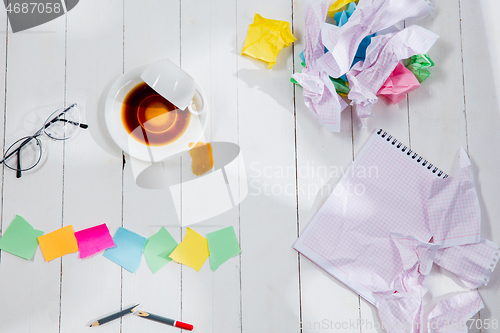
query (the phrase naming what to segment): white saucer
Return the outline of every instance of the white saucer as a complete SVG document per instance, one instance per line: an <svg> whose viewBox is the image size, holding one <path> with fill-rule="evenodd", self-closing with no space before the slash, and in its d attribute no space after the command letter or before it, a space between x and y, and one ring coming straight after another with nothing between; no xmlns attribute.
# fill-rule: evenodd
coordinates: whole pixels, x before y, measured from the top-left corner
<svg viewBox="0 0 500 333"><path fill-rule="evenodd" d="M196 83L197 89L201 94L206 110L202 114L198 116L191 114L189 125L184 134L177 140L167 145L156 147L147 146L135 140L126 130L122 121L122 108L123 102L127 94L137 85L143 81L140 77L141 73L145 70L148 65L144 65L133 69L124 74L114 82L107 96L105 106L105 122L110 135L116 144L125 152L131 156L140 160L148 162L158 162L178 155L190 149L189 144L192 143L196 144L202 137L208 121L208 102L204 93L198 83ZM195 103L200 102L195 99Z"/></svg>

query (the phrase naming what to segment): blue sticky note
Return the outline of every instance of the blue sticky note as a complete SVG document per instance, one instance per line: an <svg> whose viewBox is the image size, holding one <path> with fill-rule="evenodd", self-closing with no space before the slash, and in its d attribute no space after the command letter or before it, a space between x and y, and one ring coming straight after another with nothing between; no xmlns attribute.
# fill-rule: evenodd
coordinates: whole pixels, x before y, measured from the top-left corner
<svg viewBox="0 0 500 333"><path fill-rule="evenodd" d="M348 17L345 11L341 11L343 12L339 12L334 15L334 18L337 23L337 26L341 27L342 26L348 21Z"/></svg>
<svg viewBox="0 0 500 333"><path fill-rule="evenodd" d="M358 58L359 58L364 61L364 60L366 56L366 51L368 47L371 43L371 38L377 35L375 34L377 33L370 35L365 37L361 42L357 50L355 57Z"/></svg>
<svg viewBox="0 0 500 333"><path fill-rule="evenodd" d="M353 13L357 6L356 6L355 2L352 2L348 4L345 11L348 17L352 16Z"/></svg>
<svg viewBox="0 0 500 333"><path fill-rule="evenodd" d="M302 51L299 55L299 58L303 61L301 62L305 62L305 60L304 51Z"/></svg>
<svg viewBox="0 0 500 333"><path fill-rule="evenodd" d="M113 240L116 246L105 250L103 256L131 272L134 273L140 264L144 247L146 242L146 238L124 228L120 227L114 235Z"/></svg>
<svg viewBox="0 0 500 333"><path fill-rule="evenodd" d="M339 12L336 12L334 15L334 19L336 23L337 27L339 25L340 19L343 12L343 11Z"/></svg>

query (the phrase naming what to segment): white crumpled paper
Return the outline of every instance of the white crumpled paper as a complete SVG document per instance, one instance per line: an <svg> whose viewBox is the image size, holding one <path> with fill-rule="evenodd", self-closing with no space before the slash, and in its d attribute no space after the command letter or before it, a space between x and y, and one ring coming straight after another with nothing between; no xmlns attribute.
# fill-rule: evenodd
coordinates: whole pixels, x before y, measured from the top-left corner
<svg viewBox="0 0 500 333"><path fill-rule="evenodd" d="M355 108L358 115L361 119L364 126L365 126L364 118L371 116L371 109L373 105L378 99L376 95L384 83L395 68L400 60L408 58L414 55L428 52L439 36L428 30L416 25L411 26L396 33L392 33L384 35L379 35L371 39L371 43L367 48L365 61L356 63L347 73L350 89L348 96Z"/></svg>
<svg viewBox="0 0 500 333"><path fill-rule="evenodd" d="M381 31L403 20L411 18L421 17L430 13L431 7L430 2L426 0L361 0L349 20L341 27L325 23L321 31L322 42L329 51L323 55L318 62L318 66L332 77L338 78L344 74L349 70L361 41L367 36Z"/></svg>
<svg viewBox="0 0 500 333"><path fill-rule="evenodd" d="M306 105L313 115L327 131L336 132L340 132L340 116L342 111L348 105L337 93L334 86L329 77L326 73L317 67L316 62L324 53L324 47L320 37L321 28L325 21L329 5L329 1L314 0L308 2L306 6L305 19L305 44L304 55L307 66L302 72L293 74L292 77L302 86L304 101Z"/></svg>
<svg viewBox="0 0 500 333"><path fill-rule="evenodd" d="M429 315L428 326L428 333L468 333L468 328L467 321L476 313L484 307L481 297L477 291L469 291L471 292L462 293L445 300L441 300Z"/></svg>

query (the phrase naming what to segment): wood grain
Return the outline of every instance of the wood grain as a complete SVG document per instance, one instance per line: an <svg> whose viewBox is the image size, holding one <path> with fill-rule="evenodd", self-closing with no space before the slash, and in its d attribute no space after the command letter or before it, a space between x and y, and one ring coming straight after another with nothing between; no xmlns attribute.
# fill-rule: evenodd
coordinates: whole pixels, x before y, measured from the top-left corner
<svg viewBox="0 0 500 333"><path fill-rule="evenodd" d="M371 326L339 328L334 325L359 321L375 323L379 320L375 308L293 249L292 245L333 189L374 130L382 128L448 173L461 146L467 149L471 159L482 211L482 236L500 243L500 229L494 219L500 212L496 202L500 192L496 174L500 162L495 145L499 140L500 84L498 80L500 49L499 2L494 0L434 2L434 12L426 18L400 23L400 28L418 23L441 36L429 53L436 64L429 79L396 106L381 98L374 108L366 130L361 128L357 116L350 106L342 114L342 133L329 133L322 128L304 105L301 88L292 86L289 75L301 69L299 54L304 48L304 1L190 0L109 1L83 0L67 15L25 32L8 33L6 13L0 12L0 17L0 74L0 101L4 114L0 121L0 132L6 148L16 140L37 130L54 107L74 101L82 105L89 128L65 143L44 140L44 159L40 166L17 179L14 172L4 167L1 185L1 228L3 232L17 213L38 229L49 232L71 223L76 231L105 222L113 235L120 225L148 238L164 225L179 243L186 230L180 226L174 203L186 201L181 188L172 194L169 189L151 190L138 187L133 178L130 159L113 143L103 122L104 98L112 83L125 71L167 57L191 74L205 90L211 113L206 133L207 142L234 142L241 146L248 179L249 196L235 209L191 227L202 235L232 224L240 240L242 253L212 272L208 260L199 272L172 262L153 275L143 260L135 274L124 270L101 255L82 260L75 253L46 263L39 249L32 262L0 252L0 319L2 332L83 332L96 318L138 302L143 310L192 323L198 332L383 332ZM290 22L297 41L281 52L272 70L260 61L240 55L253 14ZM436 267L426 281L431 295L437 298L428 304L425 316L437 300L462 290L454 276ZM128 316L99 328L103 333L164 332L165 326ZM479 289L486 307L474 319L498 320L500 279L495 271L489 285ZM190 166L177 160L168 164L178 182L190 173ZM473 329L469 332L497 332L493 329Z"/></svg>

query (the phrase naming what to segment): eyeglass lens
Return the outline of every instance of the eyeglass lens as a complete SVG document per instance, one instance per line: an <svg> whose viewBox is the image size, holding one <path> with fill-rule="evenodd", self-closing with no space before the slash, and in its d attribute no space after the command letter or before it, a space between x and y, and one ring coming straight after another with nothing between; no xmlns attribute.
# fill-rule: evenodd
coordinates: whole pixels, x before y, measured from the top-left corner
<svg viewBox="0 0 500 333"><path fill-rule="evenodd" d="M42 132L54 140L66 140L75 134L79 128L85 129L89 126L80 123L80 113L75 104L73 104L68 107L58 109L49 116L40 130L32 136L25 137L20 139L10 146L5 153L2 162L9 168L17 171L17 178L21 177L21 171L26 171L32 169L40 162L42 154L42 145L38 137Z"/></svg>

